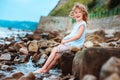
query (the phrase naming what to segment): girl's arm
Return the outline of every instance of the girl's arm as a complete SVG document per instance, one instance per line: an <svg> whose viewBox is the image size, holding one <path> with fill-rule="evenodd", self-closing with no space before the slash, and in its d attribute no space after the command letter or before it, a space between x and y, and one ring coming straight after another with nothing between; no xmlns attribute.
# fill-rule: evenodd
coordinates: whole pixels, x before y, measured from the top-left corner
<svg viewBox="0 0 120 80"><path fill-rule="evenodd" d="M77 34L74 36L66 40L62 40L61 43L62 44L76 40L80 38L84 30L84 26L82 25L79 29L78 34Z"/></svg>

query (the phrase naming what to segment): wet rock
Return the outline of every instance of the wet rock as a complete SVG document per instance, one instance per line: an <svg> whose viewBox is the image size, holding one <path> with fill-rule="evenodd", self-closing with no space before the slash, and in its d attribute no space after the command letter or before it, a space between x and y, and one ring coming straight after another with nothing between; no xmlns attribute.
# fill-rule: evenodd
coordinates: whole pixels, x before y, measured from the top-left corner
<svg viewBox="0 0 120 80"><path fill-rule="evenodd" d="M23 55L27 55L28 53L28 49L25 47L23 47L19 49L20 54Z"/></svg>
<svg viewBox="0 0 120 80"><path fill-rule="evenodd" d="M2 79L3 80L17 80L12 77L7 77Z"/></svg>
<svg viewBox="0 0 120 80"><path fill-rule="evenodd" d="M83 54L82 56L80 52L79 54L82 58L81 60L79 56L78 59L75 59L79 61L80 62L75 61L80 64L77 64L81 66L79 67L80 69L80 71L79 71L80 75L79 75L78 79L82 79L84 75L85 76L87 74L91 74L97 77L98 78L99 78L100 72L102 66L110 57L115 56L119 58L120 58L119 51L120 53L120 49L118 48L89 48L85 49ZM78 71L79 69L77 69ZM77 77L76 75L75 77Z"/></svg>
<svg viewBox="0 0 120 80"><path fill-rule="evenodd" d="M120 75L119 71L120 73L120 67L119 69L120 63L120 59L119 59L115 57L112 57L102 66L100 76L100 80L102 80L106 78L108 76L109 76L113 73L118 73L116 74ZM114 78L114 80L115 80L115 79Z"/></svg>
<svg viewBox="0 0 120 80"><path fill-rule="evenodd" d="M1 60L11 60L11 56L10 53L4 53L6 54L1 54L0 59Z"/></svg>
<svg viewBox="0 0 120 80"><path fill-rule="evenodd" d="M75 54L70 51L65 51L62 56L60 60L60 67L62 70L63 75L72 74L72 64L74 56L74 55Z"/></svg>
<svg viewBox="0 0 120 80"><path fill-rule="evenodd" d="M40 58L42 54L38 53L36 53L32 56L32 60L35 62L37 62Z"/></svg>
<svg viewBox="0 0 120 80"><path fill-rule="evenodd" d="M13 68L7 65L1 65L1 70L7 70L8 71L13 70Z"/></svg>
<svg viewBox="0 0 120 80"><path fill-rule="evenodd" d="M0 79L6 78L5 77L6 75L2 73L0 73Z"/></svg>
<svg viewBox="0 0 120 80"><path fill-rule="evenodd" d="M31 72L27 74L18 79L19 80L35 80L35 75Z"/></svg>
<svg viewBox="0 0 120 80"><path fill-rule="evenodd" d="M24 75L22 72L15 72L17 73L13 73L12 76L13 78L18 79Z"/></svg>
<svg viewBox="0 0 120 80"><path fill-rule="evenodd" d="M42 33L41 35L43 39L49 39L49 33Z"/></svg>
<svg viewBox="0 0 120 80"><path fill-rule="evenodd" d="M38 41L35 40L31 41L28 45L28 51L31 52L37 52L39 47L38 46Z"/></svg>
<svg viewBox="0 0 120 80"><path fill-rule="evenodd" d="M109 77L108 77L103 80L120 80L120 76L116 73L111 74Z"/></svg>
<svg viewBox="0 0 120 80"><path fill-rule="evenodd" d="M94 76L92 75L88 75L88 74L84 76L82 80L96 80L98 79Z"/></svg>

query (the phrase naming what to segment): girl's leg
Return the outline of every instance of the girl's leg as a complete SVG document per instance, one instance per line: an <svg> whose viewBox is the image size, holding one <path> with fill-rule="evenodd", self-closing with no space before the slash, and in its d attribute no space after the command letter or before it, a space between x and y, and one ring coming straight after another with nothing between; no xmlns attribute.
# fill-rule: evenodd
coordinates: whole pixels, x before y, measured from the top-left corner
<svg viewBox="0 0 120 80"><path fill-rule="evenodd" d="M33 72L36 73L40 73L48 67L49 64L50 66L50 64L55 57L55 56L57 52L57 48L55 47L54 47L50 55L42 68L37 70L38 71Z"/></svg>
<svg viewBox="0 0 120 80"><path fill-rule="evenodd" d="M41 72L46 73L57 63L57 60L61 58L61 55L57 53L56 54L54 59L46 69Z"/></svg>

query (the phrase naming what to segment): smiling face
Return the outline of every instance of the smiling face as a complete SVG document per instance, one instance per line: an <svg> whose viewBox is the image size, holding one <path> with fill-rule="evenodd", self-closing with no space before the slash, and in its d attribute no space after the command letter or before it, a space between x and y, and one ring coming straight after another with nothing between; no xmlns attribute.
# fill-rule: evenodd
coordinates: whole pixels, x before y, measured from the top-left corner
<svg viewBox="0 0 120 80"><path fill-rule="evenodd" d="M76 20L77 21L82 21L83 19L83 15L81 10L77 7L74 9L74 17Z"/></svg>

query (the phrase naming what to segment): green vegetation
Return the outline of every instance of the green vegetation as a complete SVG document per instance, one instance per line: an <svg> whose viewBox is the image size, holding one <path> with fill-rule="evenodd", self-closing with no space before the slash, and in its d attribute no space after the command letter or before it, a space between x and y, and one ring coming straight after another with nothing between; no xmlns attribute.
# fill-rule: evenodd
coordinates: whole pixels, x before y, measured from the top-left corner
<svg viewBox="0 0 120 80"><path fill-rule="evenodd" d="M103 15L101 14L106 13L104 16L99 16L101 17L105 17L105 15L108 16L119 14L120 11L116 12L113 12L116 10L116 11L119 10L120 10L120 0L114 0L116 1L112 0L104 0L106 1L102 0L69 0L69 2L58 8L57 6L54 10L52 10L49 15L50 16L68 16L70 11L71 11L72 8L75 2L77 2L82 3L88 7L88 11L91 16L90 18L94 18L93 17L98 15L96 14ZM109 14L111 15L106 15L107 13ZM115 13L116 14L111 14L111 13ZM115 9L117 8L117 10ZM111 12L108 12L109 11Z"/></svg>

